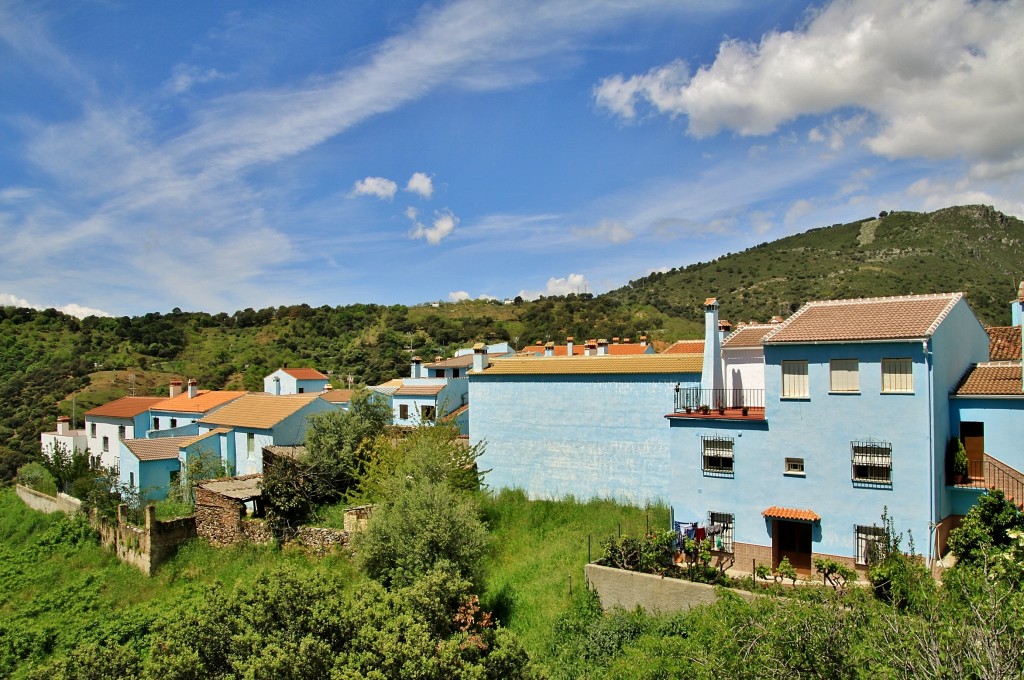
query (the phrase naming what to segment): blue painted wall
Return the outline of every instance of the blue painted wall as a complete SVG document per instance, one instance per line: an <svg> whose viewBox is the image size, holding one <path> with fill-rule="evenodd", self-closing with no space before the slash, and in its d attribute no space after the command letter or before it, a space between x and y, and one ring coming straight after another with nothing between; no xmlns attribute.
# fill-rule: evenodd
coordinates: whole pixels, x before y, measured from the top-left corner
<svg viewBox="0 0 1024 680"><path fill-rule="evenodd" d="M960 422L984 422L984 447L986 453L1019 471L1024 471L1024 394L1017 397L986 398L978 397L956 397L951 400L952 434L959 435Z"/></svg>
<svg viewBox="0 0 1024 680"><path fill-rule="evenodd" d="M571 495L578 498L607 497L640 505L669 498L669 432L663 417L673 409L675 384L697 387L701 377L695 373L648 375L554 375L504 376L470 375L469 396L473 416L469 422L471 443L486 445L479 462L481 469L491 469L484 481L492 488L515 487L524 489L531 498L557 498Z"/></svg>
<svg viewBox="0 0 1024 680"><path fill-rule="evenodd" d="M918 550L928 556L932 533L930 524L952 513L953 503L945 487L943 457L949 430L949 393L969 365L987 358L988 337L963 301L956 305L929 342L877 342L830 344L770 344L765 347L766 422L758 425L694 419L670 419L672 484L669 498L678 520L705 521L708 510L735 513L734 541L770 546L769 523L760 513L772 505L813 510L823 517L813 536L813 552L854 557L854 526L877 524L885 507L898 531L912 530ZM852 482L851 442L873 439L892 444L892 485L866 485ZM710 478L702 472L701 436L726 436L734 439L734 476ZM913 394L881 394L882 358L910 358L913 362ZM809 398L781 399L783 360L808 360ZM830 393L830 360L858 358L860 393ZM804 477L784 474L785 457L804 458Z"/></svg>

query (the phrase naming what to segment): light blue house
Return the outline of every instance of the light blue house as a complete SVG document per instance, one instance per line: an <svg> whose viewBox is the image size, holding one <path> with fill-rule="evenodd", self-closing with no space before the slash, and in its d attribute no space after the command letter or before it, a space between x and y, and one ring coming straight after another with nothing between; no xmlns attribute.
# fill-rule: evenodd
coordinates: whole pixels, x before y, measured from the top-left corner
<svg viewBox="0 0 1024 680"><path fill-rule="evenodd" d="M230 476L259 473L263 471L262 451L265 446L290 446L303 444L309 416L338 408L316 394L304 394L275 396L267 394L248 394L203 417L198 423L201 435L223 428L223 433L216 435L216 448L227 472Z"/></svg>
<svg viewBox="0 0 1024 680"><path fill-rule="evenodd" d="M728 402L724 413L687 412L677 400L676 412L668 417L671 436L670 499L677 521L692 522L715 537L721 558L746 571L756 562L776 565L785 557L804 574L810 572L813 556L828 555L852 565L863 565L868 544L878 537L880 518L886 508L897 529L912 531L917 549L931 560L943 549L946 535L964 509L946 480L945 447L953 430L949 397L970 365L988 359L988 336L960 293L810 302L764 337L764 408L741 411Z"/></svg>
<svg viewBox="0 0 1024 680"><path fill-rule="evenodd" d="M312 368L280 368L264 378L264 392L274 395L318 394L328 389L330 380L327 376Z"/></svg>
<svg viewBox="0 0 1024 680"><path fill-rule="evenodd" d="M189 380L186 391L181 390L181 381L171 381L169 398L150 407L150 428L146 434L147 438L166 437L191 436L199 433L198 420L246 394L245 391L199 390L195 380Z"/></svg>
<svg viewBox="0 0 1024 680"><path fill-rule="evenodd" d="M522 488L532 498L612 498L635 504L666 500L672 495L668 429L663 422L676 390L699 385L701 355L593 355L589 356L513 357L491 361L481 345L469 376L469 393L472 415L469 425L470 443L485 445L479 467L490 470L485 481L492 487Z"/></svg>

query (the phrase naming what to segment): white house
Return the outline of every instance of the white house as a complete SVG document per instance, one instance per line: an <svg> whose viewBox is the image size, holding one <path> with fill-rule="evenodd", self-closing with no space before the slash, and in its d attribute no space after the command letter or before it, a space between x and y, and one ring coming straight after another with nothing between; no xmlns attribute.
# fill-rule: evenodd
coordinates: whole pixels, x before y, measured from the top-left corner
<svg viewBox="0 0 1024 680"><path fill-rule="evenodd" d="M264 378L264 391L269 394L276 395L288 395L309 393L318 394L329 388L329 378L317 370L310 368L280 368Z"/></svg>
<svg viewBox="0 0 1024 680"><path fill-rule="evenodd" d="M143 437L149 428L149 411L155 404L164 401L164 397L126 396L90 410L84 414L89 452L91 456L98 457L98 463L105 468L118 468L120 460L119 440Z"/></svg>

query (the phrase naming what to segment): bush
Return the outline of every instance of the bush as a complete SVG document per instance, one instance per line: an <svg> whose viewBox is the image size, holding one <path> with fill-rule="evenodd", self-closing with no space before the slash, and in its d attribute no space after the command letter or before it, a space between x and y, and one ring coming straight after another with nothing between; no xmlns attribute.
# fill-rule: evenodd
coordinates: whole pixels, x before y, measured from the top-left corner
<svg viewBox="0 0 1024 680"><path fill-rule="evenodd" d="M17 482L22 485L51 496L56 496L57 492L57 487L56 482L52 474L40 463L36 462L32 462L21 466L17 472Z"/></svg>
<svg viewBox="0 0 1024 680"><path fill-rule="evenodd" d="M971 564L982 564L987 554L1009 546L1012 540L1010 535L1012 531L1024 529L1024 515L1013 502L1007 499L1001 490L991 490L982 495L975 506L967 514L959 527L950 532L948 543L949 548L957 559L958 563Z"/></svg>
<svg viewBox="0 0 1024 680"><path fill-rule="evenodd" d="M458 494L443 483L400 478L393 481L387 496L376 509L366 528L355 536L354 547L361 566L369 576L388 587L408 585L427 572L441 566L476 585L481 583L481 563L487 543L487 532L471 499Z"/></svg>

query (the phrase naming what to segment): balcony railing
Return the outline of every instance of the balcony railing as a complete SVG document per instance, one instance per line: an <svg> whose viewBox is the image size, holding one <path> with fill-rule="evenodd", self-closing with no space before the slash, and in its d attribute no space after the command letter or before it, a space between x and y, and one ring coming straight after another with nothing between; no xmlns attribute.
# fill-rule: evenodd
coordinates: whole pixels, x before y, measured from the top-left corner
<svg viewBox="0 0 1024 680"><path fill-rule="evenodd" d="M1024 474L987 454L986 453L981 461L975 460L969 461L969 479L955 486L961 486L1002 490L1005 496L1012 499L1018 504L1024 502Z"/></svg>
<svg viewBox="0 0 1024 680"><path fill-rule="evenodd" d="M697 387L676 388L675 394L674 411L678 414L687 414L699 416L754 416L764 419L764 389L754 389L727 388L719 389L704 389Z"/></svg>

